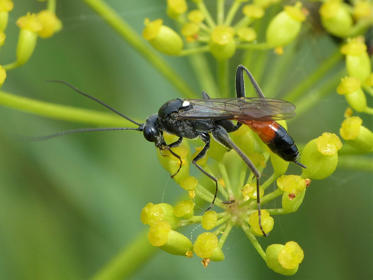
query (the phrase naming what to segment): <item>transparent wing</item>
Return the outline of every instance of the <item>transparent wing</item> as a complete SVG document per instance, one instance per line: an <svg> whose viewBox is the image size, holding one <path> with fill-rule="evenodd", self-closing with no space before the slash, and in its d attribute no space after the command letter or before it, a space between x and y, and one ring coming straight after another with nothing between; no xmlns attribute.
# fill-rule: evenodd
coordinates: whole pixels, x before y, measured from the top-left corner
<svg viewBox="0 0 373 280"><path fill-rule="evenodd" d="M178 119L211 119L252 120L264 121L275 120L282 120L289 119L295 116L295 106L291 103L284 100L277 99L255 98L234 98L222 99L219 98L215 99L187 99L183 101L190 104L179 110L178 115Z"/></svg>

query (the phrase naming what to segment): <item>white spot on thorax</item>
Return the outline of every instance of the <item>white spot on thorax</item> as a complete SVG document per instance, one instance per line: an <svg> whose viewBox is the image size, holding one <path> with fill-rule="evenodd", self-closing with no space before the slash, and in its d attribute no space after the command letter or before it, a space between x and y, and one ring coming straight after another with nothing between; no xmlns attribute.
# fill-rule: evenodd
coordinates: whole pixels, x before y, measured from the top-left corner
<svg viewBox="0 0 373 280"><path fill-rule="evenodd" d="M183 101L182 106L182 107L186 107L190 105L190 102L188 101Z"/></svg>

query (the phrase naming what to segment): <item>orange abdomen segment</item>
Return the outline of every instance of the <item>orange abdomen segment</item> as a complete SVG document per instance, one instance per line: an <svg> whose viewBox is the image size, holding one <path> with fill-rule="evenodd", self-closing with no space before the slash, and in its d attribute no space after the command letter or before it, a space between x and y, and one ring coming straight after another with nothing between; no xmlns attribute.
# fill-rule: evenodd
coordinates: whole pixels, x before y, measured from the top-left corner
<svg viewBox="0 0 373 280"><path fill-rule="evenodd" d="M254 132L258 134L258 135L264 143L269 144L276 137L276 133L279 127L278 123L274 121L262 121L244 120L240 120L240 122L245 124L249 126Z"/></svg>

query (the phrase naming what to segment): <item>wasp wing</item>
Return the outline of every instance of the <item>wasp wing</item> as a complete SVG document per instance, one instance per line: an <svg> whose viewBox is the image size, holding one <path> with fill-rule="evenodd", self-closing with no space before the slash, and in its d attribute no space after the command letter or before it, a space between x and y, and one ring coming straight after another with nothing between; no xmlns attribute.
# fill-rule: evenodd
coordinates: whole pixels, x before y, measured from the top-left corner
<svg viewBox="0 0 373 280"><path fill-rule="evenodd" d="M188 99L184 100L183 106L178 113L178 119L211 119L220 120L224 119L239 120L256 120L260 121L279 120L289 119L295 116L295 106L291 103L284 100L277 99L257 98L230 98L226 99L220 98L214 99Z"/></svg>

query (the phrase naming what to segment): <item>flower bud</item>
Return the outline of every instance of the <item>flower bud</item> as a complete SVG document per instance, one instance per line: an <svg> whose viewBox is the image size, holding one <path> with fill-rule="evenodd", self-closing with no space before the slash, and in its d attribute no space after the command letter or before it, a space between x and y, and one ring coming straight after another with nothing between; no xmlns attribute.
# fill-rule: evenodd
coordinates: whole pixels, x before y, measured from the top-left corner
<svg viewBox="0 0 373 280"><path fill-rule="evenodd" d="M194 23L200 24L199 23L203 22L204 18L205 20L205 15L199 10L193 10L188 13L188 20Z"/></svg>
<svg viewBox="0 0 373 280"><path fill-rule="evenodd" d="M341 53L346 54L346 66L349 76L355 77L359 79L363 83L368 79L371 73L371 66L369 57L367 51L367 47L364 42L364 37L358 37L349 40L341 49Z"/></svg>
<svg viewBox="0 0 373 280"><path fill-rule="evenodd" d="M199 28L200 30L199 25L193 22L188 22L183 25L181 32L188 42L193 42L197 40L198 38Z"/></svg>
<svg viewBox="0 0 373 280"><path fill-rule="evenodd" d="M13 8L13 2L10 0L0 0L0 31L4 32L6 28L8 23L8 19L9 13Z"/></svg>
<svg viewBox="0 0 373 280"><path fill-rule="evenodd" d="M327 31L332 34L339 37L347 37L350 33L353 24L353 20L351 15L349 6L339 0L328 0L323 3L320 9L320 13L322 24Z"/></svg>
<svg viewBox="0 0 373 280"><path fill-rule="evenodd" d="M37 33L43 28L36 15L28 13L27 15L22 17L17 20L17 24L20 28L20 32L19 34L16 54L17 58L17 64L22 65L28 61L32 54L36 45L38 35Z"/></svg>
<svg viewBox="0 0 373 280"><path fill-rule="evenodd" d="M257 19L262 18L264 15L264 8L258 5L252 4L250 5L245 5L242 10L244 15L250 18Z"/></svg>
<svg viewBox="0 0 373 280"><path fill-rule="evenodd" d="M194 209L195 203L191 200L184 200L177 203L174 208L174 215L178 218L189 218L193 216L194 214Z"/></svg>
<svg viewBox="0 0 373 280"><path fill-rule="evenodd" d="M252 184L248 184L244 185L242 189L241 188L241 192L243 196L245 201L251 199L255 199L256 201L257 196L257 192L256 183L250 183ZM263 197L264 193L264 192L263 188L259 187L260 197Z"/></svg>
<svg viewBox="0 0 373 280"><path fill-rule="evenodd" d="M216 212L212 210L208 210L210 211L206 211L202 217L202 221L201 223L202 227L206 230L210 230L217 226L217 222L218 216Z"/></svg>
<svg viewBox="0 0 373 280"><path fill-rule="evenodd" d="M216 59L221 60L227 59L233 56L235 52L236 48L236 46L234 38L234 29L230 27L221 25L220 26L216 26L212 32L210 39L209 45L210 49L211 52Z"/></svg>
<svg viewBox="0 0 373 280"><path fill-rule="evenodd" d="M360 81L358 78L352 77L346 77L342 79L337 89L337 92L344 95L349 105L355 110L359 112L361 112L365 110L367 106L366 96L360 86Z"/></svg>
<svg viewBox="0 0 373 280"><path fill-rule="evenodd" d="M249 27L242 27L237 30L237 34L240 40L243 41L250 42L256 40L257 36L257 35L254 29Z"/></svg>
<svg viewBox="0 0 373 280"><path fill-rule="evenodd" d="M294 194L289 192L284 192L282 196L282 209L289 213L297 211L304 199L306 190L302 190L304 191L299 192L295 197Z"/></svg>
<svg viewBox="0 0 373 280"><path fill-rule="evenodd" d="M159 247L163 250L171 254L185 256L189 256L192 249L192 243L187 237L180 233L176 231L172 230L171 226L166 222L162 221L164 222L159 222L151 226L148 233L148 238L150 243L154 246Z"/></svg>
<svg viewBox="0 0 373 280"><path fill-rule="evenodd" d="M371 1L356 1L358 2L354 3L353 11L353 15L356 20L358 20L369 19L373 17L373 6Z"/></svg>
<svg viewBox="0 0 373 280"><path fill-rule="evenodd" d="M0 87L3 85L6 79L7 75L6 71L3 66L0 65Z"/></svg>
<svg viewBox="0 0 373 280"><path fill-rule="evenodd" d="M197 256L198 256L205 259L210 259L214 261L220 261L224 260L224 255L221 249L218 245L218 239L216 235L212 233L208 232L207 232L200 234L197 238L194 244L193 249Z"/></svg>
<svg viewBox="0 0 373 280"><path fill-rule="evenodd" d="M287 275L287 276L294 275L297 271L300 263L303 261L304 255L302 248L294 241L289 241L285 245L279 244L272 244L266 248L266 262L268 267L274 271L280 274Z"/></svg>
<svg viewBox="0 0 373 280"><path fill-rule="evenodd" d="M149 224L150 226L159 222L161 222L165 221L173 227L175 226L177 221L175 215L174 217L174 212L173 208L170 204L164 203L155 204L151 203L149 203L142 209L141 216L141 221L145 224Z"/></svg>
<svg viewBox="0 0 373 280"><path fill-rule="evenodd" d="M286 6L284 10L275 16L271 21L266 31L266 37L267 43L273 47L284 46L293 41L300 31L302 22L305 20L305 16L301 9L301 3L297 2L295 6Z"/></svg>
<svg viewBox="0 0 373 280"><path fill-rule="evenodd" d="M368 152L373 150L373 132L368 129L362 125L362 119L358 117L349 117L344 120L340 129L340 133L341 137L345 140L351 145L355 147L356 149Z"/></svg>
<svg viewBox="0 0 373 280"><path fill-rule="evenodd" d="M150 42L153 47L159 51L165 54L172 55L179 55L183 48L183 42L180 36L174 30L167 26L163 25L163 21L160 19L150 22L147 18L145 21L145 27L143 33L143 37Z"/></svg>
<svg viewBox="0 0 373 280"><path fill-rule="evenodd" d="M167 0L167 15L171 18L177 20L180 16L186 12L187 8L187 4L185 0Z"/></svg>
<svg viewBox="0 0 373 280"><path fill-rule="evenodd" d="M43 10L37 14L38 19L42 26L42 28L38 33L41 38L46 38L50 37L55 33L61 30L62 26L61 22L54 13L48 10Z"/></svg>
<svg viewBox="0 0 373 280"><path fill-rule="evenodd" d="M263 233L260 228L259 223L259 221L258 210L250 215L248 219L248 223L250 227L251 232L257 236L263 236ZM270 216L269 212L265 210L261 210L261 221L262 227L265 233L267 234L271 231L272 231L274 224L274 219Z"/></svg>
<svg viewBox="0 0 373 280"><path fill-rule="evenodd" d="M335 170L337 166L338 160L338 150L342 149L342 144L338 136L332 133L324 133L319 137L312 140L306 145L302 153L302 163L308 167L302 170L302 178L319 179L323 179L331 175Z"/></svg>
<svg viewBox="0 0 373 280"><path fill-rule="evenodd" d="M301 177L302 176L292 175L283 175L277 179L277 185L279 189L290 194L293 198L299 193L304 191L307 185L306 184L306 180Z"/></svg>
<svg viewBox="0 0 373 280"><path fill-rule="evenodd" d="M285 174L288 168L290 162L286 161L276 154L272 152L270 152L270 157L272 166L276 175L280 175Z"/></svg>

